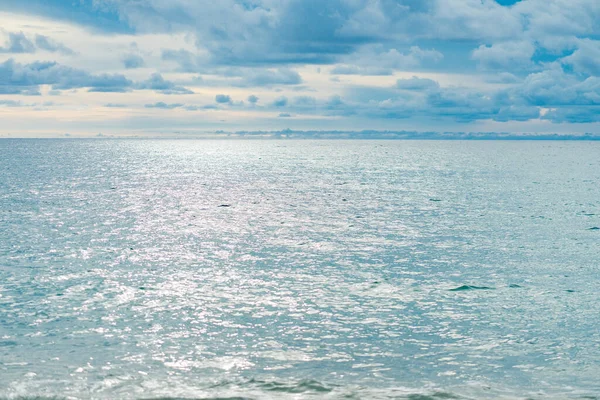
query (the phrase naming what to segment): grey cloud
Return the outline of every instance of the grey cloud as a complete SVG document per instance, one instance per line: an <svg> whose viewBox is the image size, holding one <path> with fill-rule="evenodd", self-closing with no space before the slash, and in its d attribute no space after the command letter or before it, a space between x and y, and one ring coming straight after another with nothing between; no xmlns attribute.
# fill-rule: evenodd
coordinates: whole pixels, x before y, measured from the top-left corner
<svg viewBox="0 0 600 400"><path fill-rule="evenodd" d="M600 20L600 7L597 0L530 0L520 2L513 7L511 11L513 14L522 18L529 35L537 39L541 37L574 36L596 35L600 34L600 26L597 21Z"/></svg>
<svg viewBox="0 0 600 400"><path fill-rule="evenodd" d="M0 94L24 94L39 93L39 85L51 85L53 91L82 88L89 88L89 92L126 92L134 89L143 90L152 90L165 94L192 94L193 92L170 81L165 80L161 74L155 73L147 80L135 83L121 74L99 74L95 75L79 69L69 67L53 62L37 62L23 65L11 59L0 64Z"/></svg>
<svg viewBox="0 0 600 400"><path fill-rule="evenodd" d="M122 59L124 67L127 69L133 69L140 68L145 66L145 62L143 58L139 55L135 54L127 54Z"/></svg>
<svg viewBox="0 0 600 400"><path fill-rule="evenodd" d="M202 73L230 78L230 85L240 87L264 87L280 85L300 85L303 81L299 73L291 69L282 67L266 69L262 66L236 67L225 67L216 65L208 61L202 56L194 54L186 50L162 50L162 59L168 61L172 61L178 64L177 70L181 72L194 73Z"/></svg>
<svg viewBox="0 0 600 400"><path fill-rule="evenodd" d="M37 34L35 36L35 43L38 48L51 52L58 52L67 55L71 55L75 54L75 52L61 43L52 39L52 38L43 35Z"/></svg>
<svg viewBox="0 0 600 400"><path fill-rule="evenodd" d="M140 89L153 90L159 92L163 94L193 94L194 92L184 87L176 85L176 84L170 81L165 80L160 73L154 73L148 80L135 84L135 88Z"/></svg>
<svg viewBox="0 0 600 400"><path fill-rule="evenodd" d="M460 122L468 122L485 119L504 122L509 121L526 121L539 118L557 122L579 123L588 122L598 122L597 114L600 109L600 78L596 77L580 78L575 75L566 73L559 67L553 69L528 75L522 82L497 89L480 90L457 87L440 87L433 81L416 78L399 80L395 88L377 88L359 87L353 88L346 93L351 102L345 105L345 109L353 109L360 114L378 118L409 118L414 117L447 118Z"/></svg>
<svg viewBox="0 0 600 400"><path fill-rule="evenodd" d="M15 94L30 96L40 96L41 94L39 87L23 87L7 86L3 86L0 82L0 94L5 95L17 95Z"/></svg>
<svg viewBox="0 0 600 400"><path fill-rule="evenodd" d="M491 46L482 45L472 52L472 59L478 62L479 67L486 70L495 70L518 69L530 68L533 65L532 58L535 52L535 48L534 44L528 41L520 42L508 42L498 43Z"/></svg>
<svg viewBox="0 0 600 400"><path fill-rule="evenodd" d="M225 0L209 3L196 3L183 0L150 0L126 1L106 0L119 10L130 23L142 31L154 31L167 28L171 30L194 30L197 37L197 47L208 50L210 62L216 65L261 65L322 63L333 63L339 55L351 54L361 45L388 37L387 31L393 35L405 25L407 15L434 11L430 2L412 2L395 0L365 1L332 0L325 2L318 0L291 0L283 2L275 2L268 0L255 0L250 8L235 0ZM174 52L168 51L163 53L163 58L176 59L185 70L197 70L199 63L197 57L185 52Z"/></svg>
<svg viewBox="0 0 600 400"><path fill-rule="evenodd" d="M151 108L168 109L172 109L184 107L184 105L180 103L166 104L168 103L160 102L156 102L158 103L151 104L147 104L146 103L145 108Z"/></svg>
<svg viewBox="0 0 600 400"><path fill-rule="evenodd" d="M293 106L295 107L307 109L311 109L316 108L317 104L317 100L313 97L309 96L298 96L293 99Z"/></svg>
<svg viewBox="0 0 600 400"><path fill-rule="evenodd" d="M295 71L284 68L279 68L271 70L257 69L251 69L243 76L241 84L243 86L260 86L283 85L297 85L302 83L303 81L300 75Z"/></svg>
<svg viewBox="0 0 600 400"><path fill-rule="evenodd" d="M64 66L54 62L37 62L23 65L10 59L0 64L0 93L7 94L29 94L39 92L39 85L52 85L52 90L61 90L87 87L92 91L117 92L128 91L133 83L122 75L116 74L106 74L94 75L82 70Z"/></svg>
<svg viewBox="0 0 600 400"><path fill-rule="evenodd" d="M36 34L33 41L30 39L22 32L14 33L9 31L8 36L8 41L6 42L4 47L0 47L0 53L11 53L15 54L20 53L34 53L39 49L50 52L58 52L67 55L72 55L75 53L63 44L54 40L47 36Z"/></svg>
<svg viewBox="0 0 600 400"><path fill-rule="evenodd" d="M271 104L276 107L285 107L288 103L288 99L284 96L278 98Z"/></svg>
<svg viewBox="0 0 600 400"><path fill-rule="evenodd" d="M98 75L89 75L89 77L84 77L79 81L74 81L70 82L67 80L64 84L58 85L54 85L53 88L60 89L69 89L83 87L90 87L89 92L127 92L131 90L132 86L132 82L124 76L119 74L100 74Z"/></svg>
<svg viewBox="0 0 600 400"><path fill-rule="evenodd" d="M503 122L514 121L526 121L539 118L540 116L540 108L535 106L513 105L506 106L500 107L493 117L495 121Z"/></svg>
<svg viewBox="0 0 600 400"><path fill-rule="evenodd" d="M203 63L201 57L183 49L177 50L167 49L163 49L161 55L162 60L176 62L179 66L179 72L200 72L206 67L206 63Z"/></svg>
<svg viewBox="0 0 600 400"><path fill-rule="evenodd" d="M340 107L344 105L344 103L340 96L337 95L332 97L326 103L327 108L335 108Z"/></svg>
<svg viewBox="0 0 600 400"><path fill-rule="evenodd" d="M430 67L437 64L444 59L444 55L436 49L423 49L418 46L413 46L404 52L394 48L389 49L380 44L364 46L358 51L351 55L342 58L341 60L344 64L336 66L332 71L332 74L357 75L391 75L394 70L411 70L420 69L424 67Z"/></svg>
<svg viewBox="0 0 600 400"><path fill-rule="evenodd" d="M563 65L569 66L577 73L594 76L600 76L600 40L583 39L578 41L578 48L570 55L565 57L560 60Z"/></svg>
<svg viewBox="0 0 600 400"><path fill-rule="evenodd" d="M6 100L0 100L0 107L33 107L32 110L45 110L50 107L57 105L53 102L30 103L24 103L20 101Z"/></svg>
<svg viewBox="0 0 600 400"><path fill-rule="evenodd" d="M34 53L36 49L34 44L27 38L23 32L15 33L11 32L8 35L8 39L4 46L0 48L0 53Z"/></svg>
<svg viewBox="0 0 600 400"><path fill-rule="evenodd" d="M600 122L600 107L596 106L594 107L568 107L556 109L552 109L542 116L542 119L551 121L555 123L589 123Z"/></svg>
<svg viewBox="0 0 600 400"><path fill-rule="evenodd" d="M218 107L214 105L209 104L209 105L200 106L192 105L185 106L184 109L188 111L208 110L214 110L218 109Z"/></svg>
<svg viewBox="0 0 600 400"><path fill-rule="evenodd" d="M352 75L375 76L388 76L393 74L393 70L388 68L374 67L363 67L355 65L338 65L331 70L331 75Z"/></svg>
<svg viewBox="0 0 600 400"><path fill-rule="evenodd" d="M0 106L9 107L20 107L23 105L20 101L6 100L0 100Z"/></svg>
<svg viewBox="0 0 600 400"><path fill-rule="evenodd" d="M526 0L507 8L492 0L250 0L224 0L216 2L180 0L103 0L98 3L111 9L140 32L185 32L190 43L195 42L197 50L163 50L161 58L178 71L205 75L205 86L269 87L288 86L288 90L308 90L301 86L302 78L292 65L313 63L334 65L333 74L382 75L401 70L418 72L427 69L464 73L479 71L480 77L497 85L481 85L481 89L439 86L436 82L420 78L403 79L388 88L352 87L341 97L324 101L307 97L285 98L258 106L258 97L247 97L252 108L329 115L365 115L381 118L407 118L414 116L452 119L469 122L480 119L503 121L541 118L556 122L594 121L593 113L600 103L599 75L600 71L600 9L598 0ZM144 82L134 83L123 75L95 74L53 63L40 62L22 65L13 61L0 64L0 94L39 94L40 84L50 84L53 90L85 87L93 91L153 90L166 94L192 93L179 82L169 82L157 73ZM39 50L61 52L59 44L41 36L39 40L15 32L1 51L28 52ZM122 60L127 68L142 67L143 61L134 48ZM223 95L221 103L241 107L242 103L233 103L229 96Z"/></svg>
<svg viewBox="0 0 600 400"><path fill-rule="evenodd" d="M376 43L400 43L416 44L420 41L438 40L451 45L459 41L472 42L476 48L482 44L492 45L502 42L519 42L527 38L534 44L561 36L578 37L600 35L600 10L597 0L533 0L521 1L511 7L505 7L494 1L436 0L288 0L284 1L266 0L223 0L214 2L181 0L103 0L94 2L95 6L110 10L110 14L139 32L194 32L198 49L207 52L207 56L197 56L190 53L165 51L163 57L177 60L183 70L195 71L208 64L224 66L238 65L271 66L287 64L332 64L347 56L360 52L363 47ZM393 53L381 58L396 58L395 64L404 69L422 57L431 58L420 63L439 62L439 54L414 51L411 57L400 57Z"/></svg>
<svg viewBox="0 0 600 400"><path fill-rule="evenodd" d="M510 91L511 96L517 99L521 99L528 104L532 105L548 107L571 106L577 105L582 106L596 106L600 105L600 77L589 77L581 81L577 77L565 73L559 69L553 69L529 75L522 84Z"/></svg>
<svg viewBox="0 0 600 400"><path fill-rule="evenodd" d="M232 101L231 97L229 95L219 94L217 96L216 94L215 100L217 103L222 104L231 103Z"/></svg>
<svg viewBox="0 0 600 400"><path fill-rule="evenodd" d="M397 80L396 87L399 89L413 91L422 91L439 89L439 85L436 81L429 79L414 77L407 79L401 79Z"/></svg>
<svg viewBox="0 0 600 400"><path fill-rule="evenodd" d="M492 83L505 84L513 84L517 83L521 80L513 74L508 72L500 72L486 77L486 82Z"/></svg>

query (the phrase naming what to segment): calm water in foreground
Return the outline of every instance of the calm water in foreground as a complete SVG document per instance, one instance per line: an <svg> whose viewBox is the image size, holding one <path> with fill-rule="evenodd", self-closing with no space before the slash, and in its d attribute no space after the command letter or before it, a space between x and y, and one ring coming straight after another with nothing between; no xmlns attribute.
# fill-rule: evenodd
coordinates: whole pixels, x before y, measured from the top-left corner
<svg viewBox="0 0 600 400"><path fill-rule="evenodd" d="M600 183L600 143L546 142L289 141L49 140L0 140L0 398L47 397L86 399L226 398L281 399L324 398L331 399L579 399L600 397L600 229Z"/></svg>

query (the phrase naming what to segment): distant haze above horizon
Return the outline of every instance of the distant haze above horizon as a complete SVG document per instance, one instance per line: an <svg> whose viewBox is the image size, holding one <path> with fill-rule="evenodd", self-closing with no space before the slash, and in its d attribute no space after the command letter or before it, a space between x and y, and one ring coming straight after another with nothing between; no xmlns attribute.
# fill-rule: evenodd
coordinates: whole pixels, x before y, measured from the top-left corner
<svg viewBox="0 0 600 400"><path fill-rule="evenodd" d="M205 132L267 131L272 132L358 131L401 132L503 132L509 135L531 134L576 136L600 134L600 2L596 0L293 0L32 0L26 1L0 0L0 137L13 137L166 135Z"/></svg>

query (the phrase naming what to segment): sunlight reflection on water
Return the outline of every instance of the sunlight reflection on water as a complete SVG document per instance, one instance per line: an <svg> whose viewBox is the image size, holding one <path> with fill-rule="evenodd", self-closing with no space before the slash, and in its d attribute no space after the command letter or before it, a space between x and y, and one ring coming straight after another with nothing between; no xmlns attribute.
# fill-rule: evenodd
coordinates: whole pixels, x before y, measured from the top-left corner
<svg viewBox="0 0 600 400"><path fill-rule="evenodd" d="M409 398L418 394L508 398L575 398L600 392L600 335L597 322L600 309L596 293L600 237L589 228L600 224L599 148L597 143L313 141L0 140L0 396L69 396L77 398L233 397L278 398L307 394L337 398Z"/></svg>

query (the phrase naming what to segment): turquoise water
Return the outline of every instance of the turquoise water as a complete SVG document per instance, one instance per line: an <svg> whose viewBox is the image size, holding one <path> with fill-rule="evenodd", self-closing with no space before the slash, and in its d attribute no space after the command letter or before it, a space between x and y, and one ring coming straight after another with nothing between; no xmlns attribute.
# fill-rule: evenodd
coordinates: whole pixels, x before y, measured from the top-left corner
<svg viewBox="0 0 600 400"><path fill-rule="evenodd" d="M579 399L600 396L600 229L600 180L600 143L548 142L288 141L82 140L1 140L0 145L0 398L145 399L165 398L340 399Z"/></svg>

